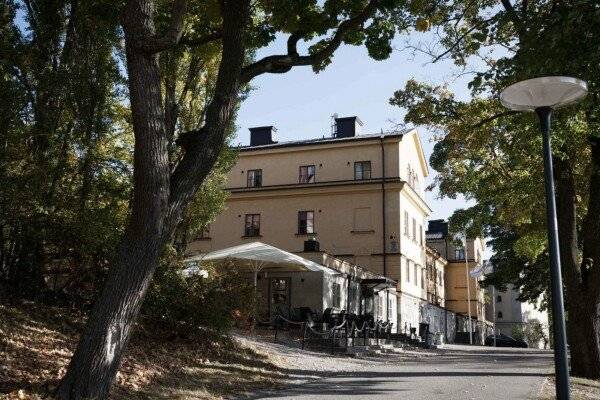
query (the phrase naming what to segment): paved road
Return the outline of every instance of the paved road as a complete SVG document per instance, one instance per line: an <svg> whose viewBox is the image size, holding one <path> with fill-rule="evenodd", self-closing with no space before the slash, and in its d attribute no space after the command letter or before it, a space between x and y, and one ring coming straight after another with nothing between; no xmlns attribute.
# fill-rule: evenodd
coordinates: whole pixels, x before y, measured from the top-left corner
<svg viewBox="0 0 600 400"><path fill-rule="evenodd" d="M551 352L515 349L491 349L482 347L460 346L448 346L446 350L420 357L413 357L386 355L367 360L362 360L351 370L333 372L322 378L291 386L283 390L257 394L252 398L259 399L325 399L341 398L364 399L408 399L412 400L431 399L453 400L458 399L536 399L544 379L553 372ZM311 373L309 370L297 370L298 375Z"/></svg>

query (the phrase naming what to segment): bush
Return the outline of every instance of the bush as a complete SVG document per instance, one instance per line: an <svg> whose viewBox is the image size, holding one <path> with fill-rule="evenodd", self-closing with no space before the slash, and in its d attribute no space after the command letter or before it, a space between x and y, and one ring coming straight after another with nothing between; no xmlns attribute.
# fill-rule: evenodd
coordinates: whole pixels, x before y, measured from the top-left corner
<svg viewBox="0 0 600 400"><path fill-rule="evenodd" d="M158 327L161 333L181 337L187 337L199 332L202 328L224 332L230 329L239 315L250 315L254 306L254 290L252 284L248 279L233 268L213 265L203 266L208 274L196 274L185 278L182 272L184 267L182 262L169 260L162 263L157 270L142 309L142 328L156 332Z"/></svg>

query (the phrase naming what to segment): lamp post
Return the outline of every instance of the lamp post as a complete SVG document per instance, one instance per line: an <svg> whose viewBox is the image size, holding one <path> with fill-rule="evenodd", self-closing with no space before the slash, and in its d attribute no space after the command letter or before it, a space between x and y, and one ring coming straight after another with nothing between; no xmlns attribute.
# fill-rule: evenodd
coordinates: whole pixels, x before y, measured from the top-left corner
<svg viewBox="0 0 600 400"><path fill-rule="evenodd" d="M566 328L565 330L564 308L556 211L555 194L553 176L553 166L550 139L550 125L552 110L559 107L575 103L585 97L587 93L587 83L576 78L559 76L550 76L530 79L518 82L504 89L499 98L505 107L518 111L535 111L539 118L543 142L546 207L551 279L553 328L555 346L554 351L556 382L556 399L566 400L570 399Z"/></svg>
<svg viewBox="0 0 600 400"><path fill-rule="evenodd" d="M472 346L473 342L472 318L471 313L471 304L470 281L470 274L468 260L468 241L466 231L465 233L464 240L463 244L465 260L466 285L467 289L467 294L468 316L469 342Z"/></svg>

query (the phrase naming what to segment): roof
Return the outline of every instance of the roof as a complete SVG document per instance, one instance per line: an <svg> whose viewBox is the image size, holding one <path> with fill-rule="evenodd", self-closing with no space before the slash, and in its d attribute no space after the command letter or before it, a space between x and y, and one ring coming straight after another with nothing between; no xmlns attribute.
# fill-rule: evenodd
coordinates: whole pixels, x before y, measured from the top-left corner
<svg viewBox="0 0 600 400"><path fill-rule="evenodd" d="M402 138L403 135L412 131L414 129L407 129L405 130L392 132L381 134L382 133L361 135L350 137L342 137L338 138L334 137L325 137L313 139L280 142L271 144L255 146L242 146L236 147L237 150L242 152L266 149L291 147L304 146L323 144L340 143L356 141L379 140L381 137L386 138Z"/></svg>

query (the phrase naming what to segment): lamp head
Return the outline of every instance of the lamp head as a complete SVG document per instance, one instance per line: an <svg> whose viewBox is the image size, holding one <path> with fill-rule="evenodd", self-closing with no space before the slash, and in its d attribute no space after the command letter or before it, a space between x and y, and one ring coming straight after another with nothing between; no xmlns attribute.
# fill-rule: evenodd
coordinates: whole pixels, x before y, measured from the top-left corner
<svg viewBox="0 0 600 400"><path fill-rule="evenodd" d="M522 81L513 84L504 89L500 95L500 100L503 105L511 110L520 111L533 111L538 108L547 107L554 109L578 102L587 95L587 83L576 78L563 76L548 76L535 78Z"/></svg>

